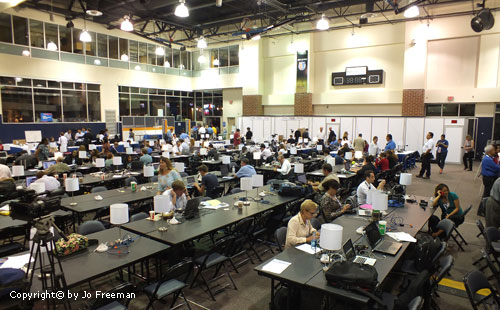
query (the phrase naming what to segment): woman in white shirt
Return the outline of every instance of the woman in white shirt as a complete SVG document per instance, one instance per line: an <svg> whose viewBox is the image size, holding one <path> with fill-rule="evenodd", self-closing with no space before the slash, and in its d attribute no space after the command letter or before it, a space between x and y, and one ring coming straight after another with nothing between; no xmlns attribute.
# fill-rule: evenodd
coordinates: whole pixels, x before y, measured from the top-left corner
<svg viewBox="0 0 500 310"><path fill-rule="evenodd" d="M369 148L369 152L368 150L369 155L371 155L375 157L377 157L380 152L380 149L377 143L378 143L378 137L374 135L372 143L370 143Z"/></svg>

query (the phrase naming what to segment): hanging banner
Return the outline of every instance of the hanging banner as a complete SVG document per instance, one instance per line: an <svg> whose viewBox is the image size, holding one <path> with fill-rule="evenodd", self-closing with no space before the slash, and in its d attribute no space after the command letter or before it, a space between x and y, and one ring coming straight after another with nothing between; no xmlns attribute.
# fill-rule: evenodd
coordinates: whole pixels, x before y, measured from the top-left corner
<svg viewBox="0 0 500 310"><path fill-rule="evenodd" d="M296 93L307 93L308 91L308 52L307 50L305 51L298 51L297 54L297 68L296 89Z"/></svg>

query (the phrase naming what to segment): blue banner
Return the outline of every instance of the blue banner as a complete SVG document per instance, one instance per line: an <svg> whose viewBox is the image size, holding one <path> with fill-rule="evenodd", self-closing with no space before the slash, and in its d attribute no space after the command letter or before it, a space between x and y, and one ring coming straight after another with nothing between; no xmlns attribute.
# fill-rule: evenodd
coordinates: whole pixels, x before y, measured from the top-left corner
<svg viewBox="0 0 500 310"><path fill-rule="evenodd" d="M41 122L51 122L53 121L53 117L52 113L41 113Z"/></svg>

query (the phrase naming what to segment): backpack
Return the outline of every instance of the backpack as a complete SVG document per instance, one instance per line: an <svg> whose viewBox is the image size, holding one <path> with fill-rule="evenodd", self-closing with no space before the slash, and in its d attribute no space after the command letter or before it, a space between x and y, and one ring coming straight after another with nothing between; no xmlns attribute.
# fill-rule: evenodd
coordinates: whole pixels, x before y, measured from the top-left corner
<svg viewBox="0 0 500 310"><path fill-rule="evenodd" d="M439 251L441 247L441 243L439 239L435 239L430 235L426 233L420 233L416 235L417 242L413 250L411 255L414 259L414 265L417 271L429 270L432 266L432 261L435 256Z"/></svg>
<svg viewBox="0 0 500 310"><path fill-rule="evenodd" d="M329 285L347 289L357 288L366 289L370 291L374 290L378 282L378 274L376 268L372 266L363 264L359 264L349 261L334 262L329 269L325 272L325 277Z"/></svg>

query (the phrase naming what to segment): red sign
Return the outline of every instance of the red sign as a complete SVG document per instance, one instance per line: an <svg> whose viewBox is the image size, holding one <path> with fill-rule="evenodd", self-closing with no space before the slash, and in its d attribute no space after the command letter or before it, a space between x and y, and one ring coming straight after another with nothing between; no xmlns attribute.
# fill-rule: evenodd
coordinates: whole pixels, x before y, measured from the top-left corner
<svg viewBox="0 0 500 310"><path fill-rule="evenodd" d="M334 123L335 121L335 119L331 119L331 122Z"/></svg>
<svg viewBox="0 0 500 310"><path fill-rule="evenodd" d="M456 120L451 120L452 125L453 124L457 124L459 122Z"/></svg>
<svg viewBox="0 0 500 310"><path fill-rule="evenodd" d="M448 96L447 99L449 101L454 101L454 96Z"/></svg>

